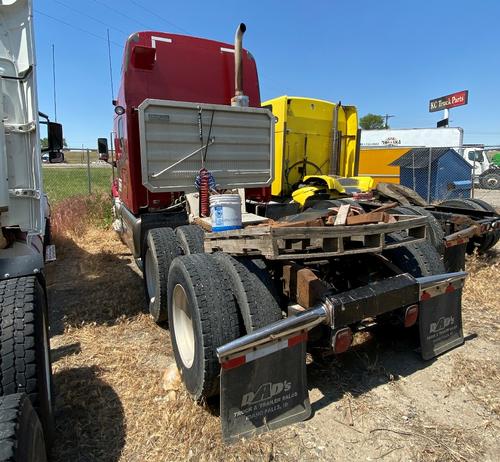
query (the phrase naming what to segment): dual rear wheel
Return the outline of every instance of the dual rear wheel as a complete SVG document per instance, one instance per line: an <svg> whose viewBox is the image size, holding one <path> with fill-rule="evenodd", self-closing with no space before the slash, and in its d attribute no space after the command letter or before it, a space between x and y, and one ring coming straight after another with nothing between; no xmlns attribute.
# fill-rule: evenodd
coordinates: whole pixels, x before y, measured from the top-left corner
<svg viewBox="0 0 500 462"><path fill-rule="evenodd" d="M170 332L175 359L187 390L195 400L210 398L219 392L219 380L220 368L216 353L216 348L256 329L278 320L282 317L281 309L265 283L273 283L262 279L264 275L259 273L257 264L248 259L238 260L226 254L221 253L211 254L200 253L177 257L170 267L168 282L168 315L170 322Z"/></svg>
<svg viewBox="0 0 500 462"><path fill-rule="evenodd" d="M144 282L147 302L153 319L158 323L169 323L174 356L187 390L195 400L206 399L218 393L220 368L216 353L216 348L254 330L281 319L282 315L273 283L262 261L248 258L237 259L223 253L203 254L203 229L193 225L177 227L175 231L167 227L149 230L143 254Z"/></svg>

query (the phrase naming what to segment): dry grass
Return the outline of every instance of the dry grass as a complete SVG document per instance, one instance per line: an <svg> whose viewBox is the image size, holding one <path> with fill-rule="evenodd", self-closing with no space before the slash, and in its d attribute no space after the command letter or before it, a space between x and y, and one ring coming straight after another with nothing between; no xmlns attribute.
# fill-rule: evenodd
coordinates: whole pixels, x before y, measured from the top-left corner
<svg viewBox="0 0 500 462"><path fill-rule="evenodd" d="M134 268L131 257L112 231L87 228L85 233L73 226L67 226L57 237L59 263L49 270L49 290L53 299L51 324L53 333L57 334L52 339L54 379L57 394L56 413L58 434L53 453L53 461L118 461L223 460L270 460L279 456L288 457L290 451L278 447L286 432L278 432L231 446L230 450L222 444L219 418L211 407L196 405L183 391L177 401L167 401L166 394L161 387L161 374L173 360L168 332L158 327L144 311L143 281Z"/></svg>
<svg viewBox="0 0 500 462"><path fill-rule="evenodd" d="M479 332L488 339L496 342L500 340L500 330L498 322L500 311L500 306L499 301L500 295L500 246L498 245L493 249L483 255L479 256L476 254L467 258L466 270L470 273L466 283L466 288L463 294L463 309L464 323L467 328Z"/></svg>
<svg viewBox="0 0 500 462"><path fill-rule="evenodd" d="M57 218L58 263L49 269L49 289L52 299L52 316L54 379L57 393L56 414L58 431L53 456L54 461L107 461L236 460L313 460L319 444L307 439L294 428L284 429L227 447L223 445L216 407L195 405L183 391L177 401L168 401L161 385L161 374L173 360L168 332L155 325L144 310L143 283L127 250L112 231L96 227L94 219L82 219L86 205L79 202L70 214L55 212ZM361 430L347 430L358 437L359 443L377 449L380 459L396 460L403 455L414 460L477 460L484 453L479 433L468 433L456 428L435 424L416 418L398 434L401 417L395 410L377 407L377 401L357 376L350 376L348 368L334 361L329 363L313 365L313 381L330 380L339 392L338 403L330 407L345 410L348 404L358 427L360 421L371 422ZM492 290L500 275L497 251L483 259L473 257L467 262L471 275L464 293L464 320L466 331L478 332L485 338L498 342L498 306ZM466 387L489 416L485 421L486 426L498 416L499 407L497 387L500 367L490 357L474 363L461 354L454 358L450 387ZM392 373L367 365L367 381L386 375L392 381ZM344 419L340 410L337 422ZM363 360L362 354L357 354L357 360ZM376 430L377 423L385 430ZM397 381L392 384L397 393ZM377 418L384 413L388 418Z"/></svg>
<svg viewBox="0 0 500 462"><path fill-rule="evenodd" d="M51 220L54 236L60 237L65 236L72 236L81 237L89 230L93 228L108 229L111 222L111 208L109 194L99 193L90 195L82 195L69 197L58 202L51 213Z"/></svg>

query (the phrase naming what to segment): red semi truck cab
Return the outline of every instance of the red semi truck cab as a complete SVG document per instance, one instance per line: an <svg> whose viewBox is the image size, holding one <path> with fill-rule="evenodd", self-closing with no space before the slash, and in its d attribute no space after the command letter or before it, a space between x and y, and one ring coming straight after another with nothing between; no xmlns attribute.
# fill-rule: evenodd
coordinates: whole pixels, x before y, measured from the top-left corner
<svg viewBox="0 0 500 462"><path fill-rule="evenodd" d="M274 226L268 221L265 226L219 231L206 227L208 201L230 190L237 203L268 207L273 176L275 117L266 109L261 108L256 63L249 52L241 49L244 24L238 25L234 44L158 32L138 32L130 37L125 46L121 87L115 104L115 143L118 178L114 186L115 227L143 269L146 300L151 316L159 324L169 321L173 352L188 392L196 401L221 393L221 417L224 437L228 442L302 420L310 415L305 363L307 331L318 325L323 347L338 355L350 347L355 333L388 318L408 328L418 328L422 358L429 359L463 343L461 316L461 290L465 276L464 272L444 273L438 252L425 241L425 216L356 226L324 224L332 204L298 215L285 209L283 216L300 224L305 217L309 226ZM205 180L210 172L212 186Z"/></svg>
<svg viewBox="0 0 500 462"><path fill-rule="evenodd" d="M118 97L115 102L114 137L118 175L118 192L121 203L133 214L137 216L143 212L160 210L171 205L180 193L151 193L142 185L139 126L137 107L146 99L154 99L229 105L235 92L235 72L234 45L216 41L162 32L145 31L135 33L126 41L122 67L122 77ZM243 92L249 99L249 106L259 108L261 103L257 70L254 58L247 50L243 50L242 57L243 79ZM265 198L269 193L268 188L260 188L249 193L257 199Z"/></svg>

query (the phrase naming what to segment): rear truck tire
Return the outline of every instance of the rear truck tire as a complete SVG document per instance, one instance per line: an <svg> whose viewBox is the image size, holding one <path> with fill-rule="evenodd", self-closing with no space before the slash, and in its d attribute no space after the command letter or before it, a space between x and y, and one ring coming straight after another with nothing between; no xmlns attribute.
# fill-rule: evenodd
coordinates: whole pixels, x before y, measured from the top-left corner
<svg viewBox="0 0 500 462"><path fill-rule="evenodd" d="M187 255L205 252L204 247L204 233L203 229L198 226L194 225L184 225L176 228L175 233L179 244L182 250L183 255Z"/></svg>
<svg viewBox="0 0 500 462"><path fill-rule="evenodd" d="M151 315L157 324L162 324L168 322L167 297L168 274L170 266L174 258L182 254L182 251L177 240L175 232L169 227L149 229L146 239L142 257L143 269L143 273L146 301Z"/></svg>
<svg viewBox="0 0 500 462"><path fill-rule="evenodd" d="M419 215L428 217L429 221L426 227L427 237L430 242L442 256L444 252L444 242L445 232L438 221L431 212L422 207L416 206L399 206L389 210L395 213L406 215Z"/></svg>
<svg viewBox="0 0 500 462"><path fill-rule="evenodd" d="M500 189L500 169L496 169L492 170L490 169L480 175L479 179L479 183L482 189L495 190Z"/></svg>
<svg viewBox="0 0 500 462"><path fill-rule="evenodd" d="M385 250L382 255L387 258L401 270L410 274L415 277L420 277L446 273L445 268L438 252L428 241L424 241L405 245L392 249ZM398 241L403 239L402 234L392 233L389 238Z"/></svg>
<svg viewBox="0 0 500 462"><path fill-rule="evenodd" d="M26 394L13 394L0 397L0 462L47 462L47 457L42 426L29 398Z"/></svg>
<svg viewBox="0 0 500 462"><path fill-rule="evenodd" d="M500 238L500 230L496 230L496 231L488 233L482 236L477 236L470 239L467 245L467 253L472 254L476 248L481 253L485 252L495 246ZM440 205L454 207L459 207L465 209L477 210L481 211L496 212L495 208L491 204L479 199L454 199L442 202Z"/></svg>
<svg viewBox="0 0 500 462"><path fill-rule="evenodd" d="M242 264L253 274L262 282L274 299L277 305L281 307L283 300L279 293L276 284L270 274L269 267L267 263L263 259L259 257L246 257L239 259L240 263Z"/></svg>
<svg viewBox="0 0 500 462"><path fill-rule="evenodd" d="M183 381L189 394L197 401L211 397L219 393L220 366L216 353L216 348L239 337L243 328L230 287L231 281L229 276L213 255L204 253L176 257L171 266L168 279L168 313L170 321L170 332L174 356Z"/></svg>
<svg viewBox="0 0 500 462"><path fill-rule="evenodd" d="M439 253L429 241L423 241L383 251L383 256L387 258L403 272L408 273L414 277L422 277L446 273L444 263L441 259ZM396 325L402 328L404 317L405 309L404 307L392 312L378 317L378 323L382 326L389 326L392 328ZM414 327L410 329L411 337L418 338L418 327L419 319ZM398 233L392 233L388 237L396 241L404 239L402 235Z"/></svg>
<svg viewBox="0 0 500 462"><path fill-rule="evenodd" d="M224 269L230 280L232 293L240 312L245 328L247 334L281 319L282 315L281 309L275 298L266 285L259 277L256 273L251 271L252 265L257 270L264 271L259 268L248 258L237 259L223 252L215 252L214 257Z"/></svg>
<svg viewBox="0 0 500 462"><path fill-rule="evenodd" d="M52 384L52 376L46 300L44 291L35 276L0 281L0 307L1 311L0 338L0 395L8 395L18 393L25 393L30 399L40 419L44 431L46 448L50 448L54 433L54 426Z"/></svg>

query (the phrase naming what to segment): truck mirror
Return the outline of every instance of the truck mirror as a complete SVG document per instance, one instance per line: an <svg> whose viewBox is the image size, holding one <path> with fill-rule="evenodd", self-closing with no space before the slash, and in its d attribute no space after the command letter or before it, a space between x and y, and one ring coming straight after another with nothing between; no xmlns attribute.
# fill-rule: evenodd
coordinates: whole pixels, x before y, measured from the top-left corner
<svg viewBox="0 0 500 462"><path fill-rule="evenodd" d="M63 132L62 125L58 123L54 122L47 122L48 146L48 151L61 151L63 148Z"/></svg>
<svg viewBox="0 0 500 462"><path fill-rule="evenodd" d="M106 138L98 138L97 141L98 146L99 160L103 161L108 162L109 159L108 142Z"/></svg>
<svg viewBox="0 0 500 462"><path fill-rule="evenodd" d="M49 163L60 163L64 162L64 153L61 151L49 151Z"/></svg>

